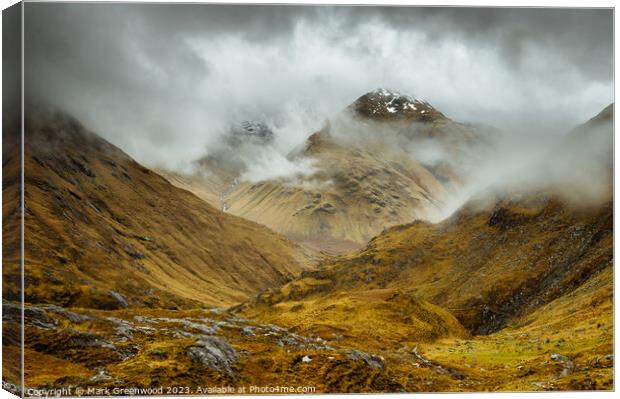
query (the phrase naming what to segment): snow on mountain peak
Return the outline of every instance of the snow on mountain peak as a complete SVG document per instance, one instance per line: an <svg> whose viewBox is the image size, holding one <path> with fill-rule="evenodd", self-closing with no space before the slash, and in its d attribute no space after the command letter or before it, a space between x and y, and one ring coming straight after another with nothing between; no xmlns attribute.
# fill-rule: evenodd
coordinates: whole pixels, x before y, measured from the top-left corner
<svg viewBox="0 0 620 399"><path fill-rule="evenodd" d="M397 119L430 120L444 116L435 109L426 101L422 99L409 96L396 91L383 88L379 88L362 96L353 104L358 114L375 119Z"/></svg>

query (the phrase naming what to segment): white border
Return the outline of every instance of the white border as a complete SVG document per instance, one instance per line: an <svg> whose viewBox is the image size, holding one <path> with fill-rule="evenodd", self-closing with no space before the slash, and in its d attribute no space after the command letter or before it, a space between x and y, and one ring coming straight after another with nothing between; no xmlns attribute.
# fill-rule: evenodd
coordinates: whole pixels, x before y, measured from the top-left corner
<svg viewBox="0 0 620 399"><path fill-rule="evenodd" d="M286 1L228 0L221 0L217 3L298 4L317 4L368 5L417 5L442 6L517 7L543 7L547 6L562 7L615 7L615 2L608 0L569 0L559 1L555 0L521 1L495 1L485 0L470 1L430 0L416 1L390 0L386 1L376 0L337 0L333 1L317 0L310 1L290 0ZM536 393L465 393L468 397L493 399L506 397L515 398L528 398L534 396L548 398L562 397L567 398L581 398L585 397L606 398L611 398L616 396L614 392L538 392ZM435 394L423 393L419 394L374 394L373 397L384 399L396 396L403 397L436 398L455 394L444 393ZM207 1L199 2L172 0L158 0L142 1L138 0L134 3L216 3L216 1ZM351 395L335 394L331 395L293 395L297 397L318 397L345 398ZM618 31L614 25L614 61L616 60L618 40ZM3 9L15 4L15 0L0 0L0 4ZM614 173L614 198L618 198L618 176ZM4 390L0 390L0 399L17 397ZM614 98L617 83L615 78L618 74L618 63L614 62ZM620 216L616 213L614 205L614 230L616 230ZM249 398L278 398L274 395L263 395L261 396L243 396ZM614 234L614 252L619 239L618 235ZM614 139L614 160L618 149L618 144ZM614 371L614 378L616 384L618 380L618 371L617 366ZM614 133L618 127L618 118L614 117ZM614 326L618 326L618 312L615 312ZM617 274L614 272L614 287L617 287ZM239 399L239 396L223 396L227 398ZM22 40L22 67L24 54ZM616 303L616 292L614 288L614 304ZM0 33L2 30L2 23L0 17ZM22 103L23 101L23 79L22 81ZM22 143L23 141L23 119L22 121ZM614 8L614 22L617 14ZM23 252L23 235L22 237L22 254ZM74 0L65 0L71 2L78 2ZM24 26L22 22L22 37ZM0 189L0 202L2 198ZM0 350L0 362L2 357ZM39 0L28 0L32 2Z"/></svg>

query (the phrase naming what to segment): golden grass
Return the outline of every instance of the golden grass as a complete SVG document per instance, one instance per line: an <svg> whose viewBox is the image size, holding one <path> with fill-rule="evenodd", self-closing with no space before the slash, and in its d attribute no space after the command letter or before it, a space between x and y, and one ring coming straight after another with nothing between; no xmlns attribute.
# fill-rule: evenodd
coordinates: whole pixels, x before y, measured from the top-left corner
<svg viewBox="0 0 620 399"><path fill-rule="evenodd" d="M244 300L273 284L285 282L312 264L311 254L294 243L262 226L218 211L187 191L175 187L162 177L138 164L114 146L87 132L75 122L62 122L57 126L55 121L46 125L30 124L25 152L26 185L25 192L27 211L25 219L26 300L33 303L55 303L65 306L114 308L120 305L109 294L114 290L127 298L131 306L167 307L228 306ZM14 157L4 166L5 182L3 213L8 223L16 223L19 187L19 159ZM11 260L19 258L19 235L7 235L4 248L4 288L8 298L17 298L18 268L11 266Z"/></svg>
<svg viewBox="0 0 620 399"><path fill-rule="evenodd" d="M258 183L240 182L226 197L228 212L262 224L304 245L333 254L344 253L358 248L386 228L407 222L416 218L437 215L439 210L438 206L446 197L446 189L425 167L389 146L372 143L341 143L323 131L308 138L304 155L311 156L316 163L317 173L293 185L288 181L272 180ZM171 173L173 184L189 190L215 206L220 206L219 191L223 189L219 182L227 172L215 169L209 171L216 176L204 179L183 177Z"/></svg>
<svg viewBox="0 0 620 399"><path fill-rule="evenodd" d="M268 291L252 302L236 309L242 314L334 340L345 346L374 349L386 357L398 382L407 389L462 391L498 390L609 389L613 388L613 312L611 207L609 203L590 209L572 209L552 198L541 197L514 204L505 202L490 210L465 209L446 222L434 225L419 222L393 228L375 238L363 250L328 261L316 271L308 273L278 289ZM415 347L424 357L443 370L422 363L410 353ZM567 372L562 362L550 358L554 353L569 358L572 365ZM468 336L467 330L494 332L490 335ZM425 382L415 376L422 369L428 376ZM495 212L503 206L507 211Z"/></svg>

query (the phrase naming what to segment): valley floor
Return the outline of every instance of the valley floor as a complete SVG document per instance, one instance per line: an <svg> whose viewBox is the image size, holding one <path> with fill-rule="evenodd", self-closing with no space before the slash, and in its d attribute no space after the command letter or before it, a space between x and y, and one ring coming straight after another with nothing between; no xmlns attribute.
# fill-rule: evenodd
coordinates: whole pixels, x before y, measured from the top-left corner
<svg viewBox="0 0 620 399"><path fill-rule="evenodd" d="M367 350L362 336L352 341L299 335L289 329L245 319L220 309L182 311L147 309L106 311L61 308L56 306L26 306L25 384L28 389L77 389L84 395L108 394L122 388L161 388L164 394L198 394L213 393L225 386L229 393L426 392L467 391L613 390L613 321L611 297L602 300L587 317L578 310L572 316L544 324L538 315L491 335L466 338L446 338L431 342ZM4 305L4 359L16 358L19 353L19 306L11 303ZM5 364L4 377L6 381L19 380L18 364Z"/></svg>

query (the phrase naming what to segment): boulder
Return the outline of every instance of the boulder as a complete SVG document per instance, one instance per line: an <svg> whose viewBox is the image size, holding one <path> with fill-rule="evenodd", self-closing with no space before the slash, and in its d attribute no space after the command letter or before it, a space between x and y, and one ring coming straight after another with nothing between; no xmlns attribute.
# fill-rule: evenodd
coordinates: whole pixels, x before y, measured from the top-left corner
<svg viewBox="0 0 620 399"><path fill-rule="evenodd" d="M188 356L196 363L204 367L231 374L233 374L232 367L240 357L231 345L223 339L212 336L200 336L197 340L195 344L187 349Z"/></svg>

